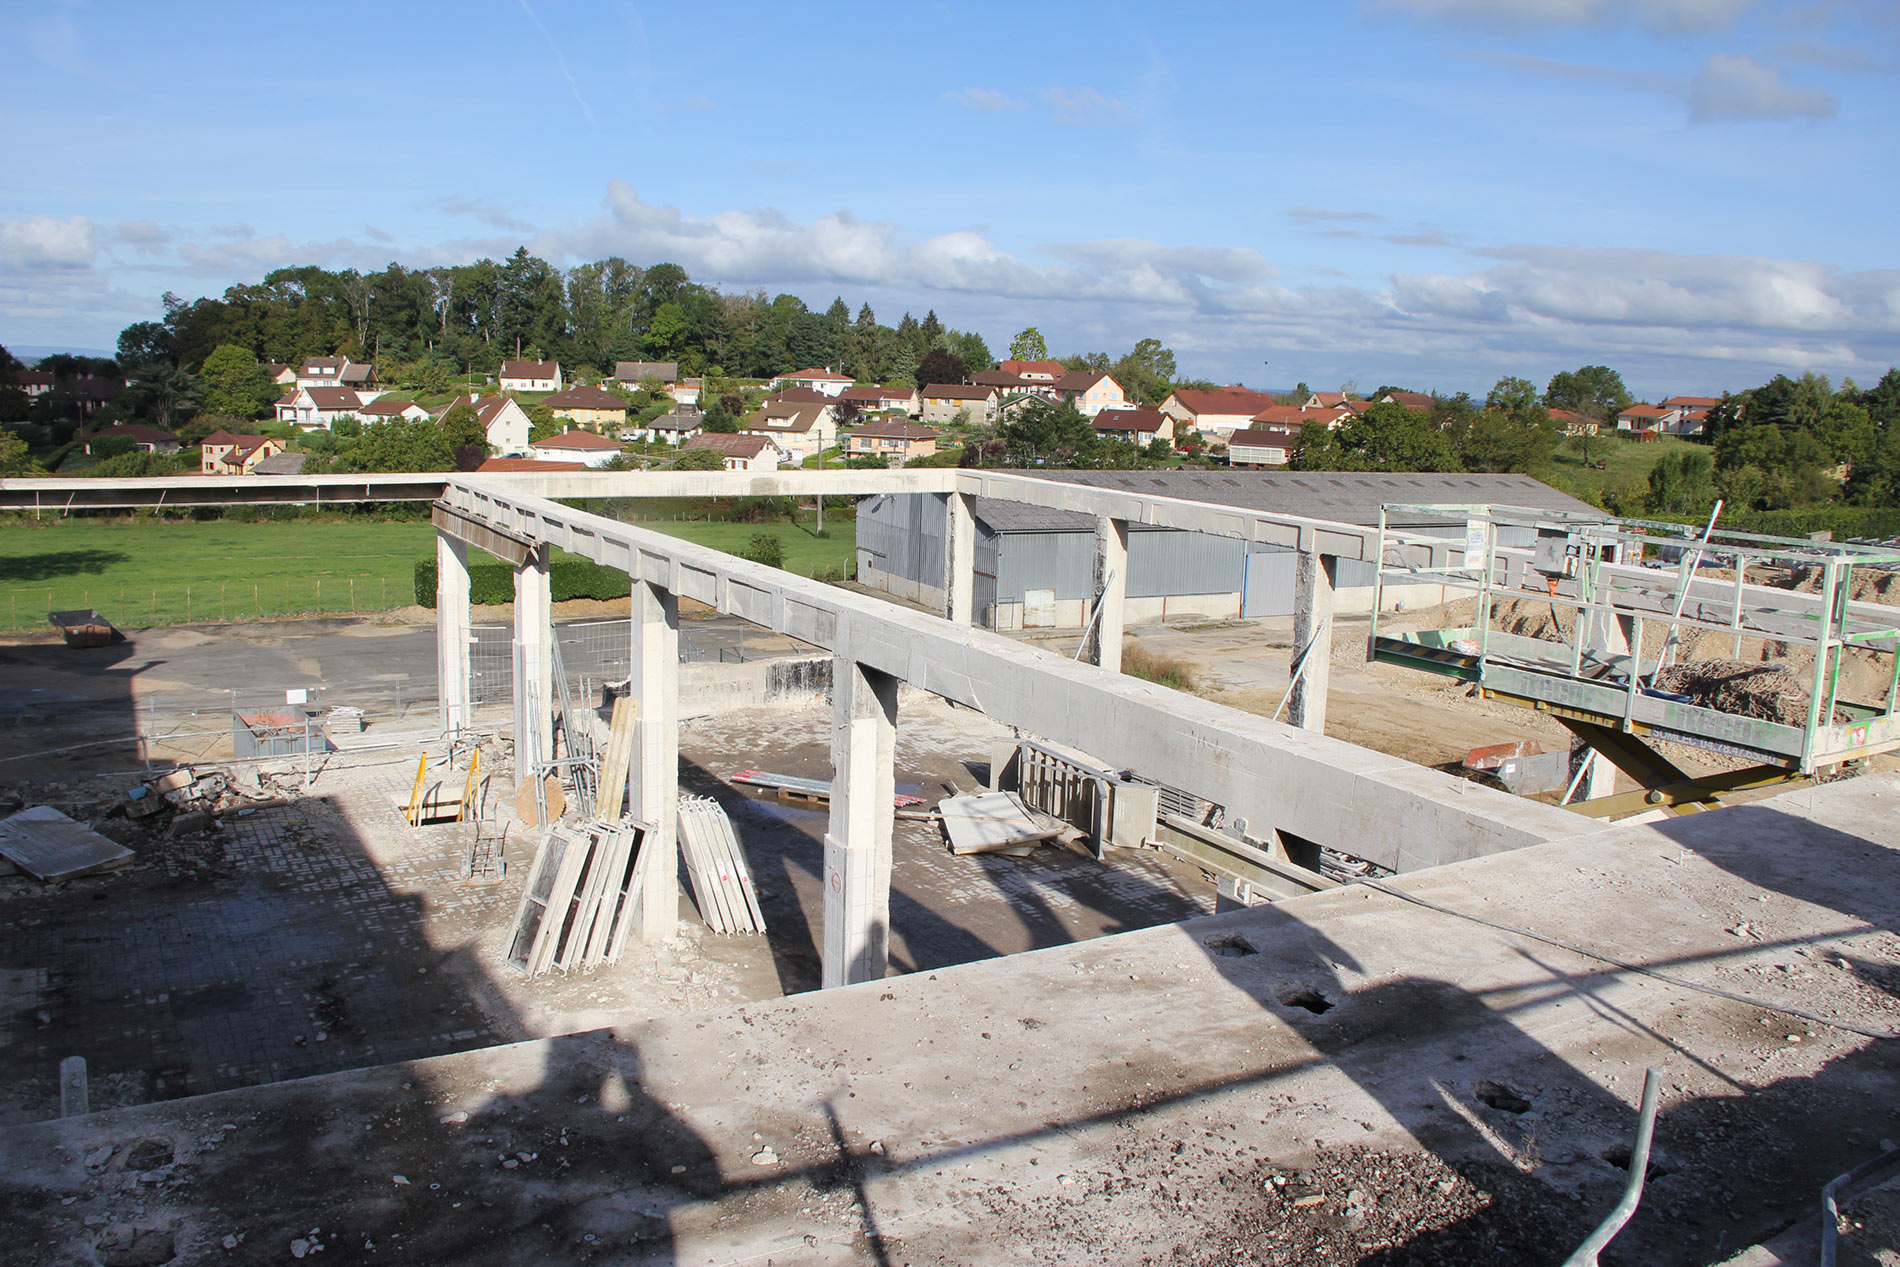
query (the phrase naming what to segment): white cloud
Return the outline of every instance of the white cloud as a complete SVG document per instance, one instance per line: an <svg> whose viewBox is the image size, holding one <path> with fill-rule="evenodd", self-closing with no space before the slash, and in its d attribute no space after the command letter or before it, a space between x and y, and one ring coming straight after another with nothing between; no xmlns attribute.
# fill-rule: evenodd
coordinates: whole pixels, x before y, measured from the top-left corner
<svg viewBox="0 0 1900 1267"><path fill-rule="evenodd" d="M0 258L13 267L21 269L68 269L89 267L97 255L98 249L94 224L86 217L77 215L64 220L42 215L25 219L0 222Z"/></svg>
<svg viewBox="0 0 1900 1267"><path fill-rule="evenodd" d="M1170 246L1128 238L1044 247L1051 264L1028 263L973 230L954 231L919 240L908 238L889 222L863 220L843 210L800 224L774 211L727 211L705 218L687 217L676 208L645 203L631 185L613 180L607 189L607 213L572 229L542 234L533 245L538 251L570 259L593 259L612 254L638 259L677 261L696 277L733 284L815 282L902 287L1035 298L1104 300L1189 305L1212 301L1222 305L1273 275L1271 265L1249 248Z"/></svg>
<svg viewBox="0 0 1900 1267"><path fill-rule="evenodd" d="M374 241L387 244L396 242L396 238L391 234L372 225L364 224L364 234Z"/></svg>
<svg viewBox="0 0 1900 1267"><path fill-rule="evenodd" d="M1401 12L1425 20L1464 23L1489 27L1537 27L1638 25L1662 32L1686 32L1724 29L1732 25L1737 16L1754 5L1757 0L1373 0L1368 7L1378 10Z"/></svg>
<svg viewBox="0 0 1900 1267"><path fill-rule="evenodd" d="M119 223L113 235L115 240L146 254L157 254L173 240L171 231L149 220L128 220Z"/></svg>
<svg viewBox="0 0 1900 1267"><path fill-rule="evenodd" d="M1024 103L1006 93L996 90L971 86L943 93L943 99L952 104L981 113L1001 113L1022 111L1025 107Z"/></svg>
<svg viewBox="0 0 1900 1267"><path fill-rule="evenodd" d="M429 208L450 215L471 217L500 230L515 233L527 233L533 231L533 226L510 215L493 202L454 196L441 196L426 204Z"/></svg>
<svg viewBox="0 0 1900 1267"><path fill-rule="evenodd" d="M1060 126L1082 128L1116 129L1134 126L1135 120L1122 103L1091 88L1079 89L1047 88L1038 94L1048 108L1050 121Z"/></svg>
<svg viewBox="0 0 1900 1267"><path fill-rule="evenodd" d="M1825 91L1799 88L1782 81L1778 68L1758 62L1745 54L1712 54L1698 73L1690 89L1691 114L1695 121L1792 118L1827 119L1836 113L1835 98Z"/></svg>

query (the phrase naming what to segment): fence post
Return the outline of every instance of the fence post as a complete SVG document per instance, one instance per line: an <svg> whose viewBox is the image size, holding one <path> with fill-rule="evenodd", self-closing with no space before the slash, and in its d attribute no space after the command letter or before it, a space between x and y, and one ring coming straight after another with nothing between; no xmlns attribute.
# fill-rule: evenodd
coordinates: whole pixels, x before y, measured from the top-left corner
<svg viewBox="0 0 1900 1267"><path fill-rule="evenodd" d="M151 595L151 624L155 627L157 623L156 614L156 592L154 588Z"/></svg>
<svg viewBox="0 0 1900 1267"><path fill-rule="evenodd" d="M226 582L220 582L220 623L226 620Z"/></svg>
<svg viewBox="0 0 1900 1267"><path fill-rule="evenodd" d="M381 600L380 604L381 608L386 610L388 606L387 601L387 578L386 576L381 579Z"/></svg>
<svg viewBox="0 0 1900 1267"><path fill-rule="evenodd" d="M254 604L253 619L262 619L261 604L258 583L254 582Z"/></svg>
<svg viewBox="0 0 1900 1267"><path fill-rule="evenodd" d="M354 597L354 577L349 580L350 603L352 616L356 613L356 605Z"/></svg>
<svg viewBox="0 0 1900 1267"><path fill-rule="evenodd" d="M191 595L191 588L188 584L187 589L187 624L191 623L192 618Z"/></svg>

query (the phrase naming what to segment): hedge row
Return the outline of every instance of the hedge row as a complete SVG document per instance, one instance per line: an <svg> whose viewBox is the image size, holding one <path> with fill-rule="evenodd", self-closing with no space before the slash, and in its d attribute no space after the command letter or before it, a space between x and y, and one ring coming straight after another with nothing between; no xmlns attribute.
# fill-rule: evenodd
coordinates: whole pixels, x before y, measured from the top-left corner
<svg viewBox="0 0 1900 1267"><path fill-rule="evenodd" d="M575 599L612 600L629 597L630 581L623 571L583 559L558 555L550 565L550 580L553 602ZM471 602L475 605L501 605L514 601L513 568L503 561L470 561ZM414 577L416 603L428 609L436 606L437 564L433 558L416 562Z"/></svg>

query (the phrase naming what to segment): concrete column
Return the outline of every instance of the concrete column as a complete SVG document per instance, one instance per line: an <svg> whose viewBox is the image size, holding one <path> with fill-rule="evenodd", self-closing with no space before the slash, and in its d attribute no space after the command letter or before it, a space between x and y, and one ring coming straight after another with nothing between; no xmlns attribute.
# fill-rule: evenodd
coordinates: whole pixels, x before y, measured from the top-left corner
<svg viewBox="0 0 1900 1267"><path fill-rule="evenodd" d="M1295 657L1312 643L1304 663L1304 672L1292 689L1287 713L1290 724L1323 733L1330 673L1330 651L1337 557L1302 551L1296 564L1293 627Z"/></svg>
<svg viewBox="0 0 1900 1267"><path fill-rule="evenodd" d="M1573 802L1594 800L1614 795L1616 791L1617 768L1609 759L1591 748L1587 759L1591 762L1589 770L1585 774Z"/></svg>
<svg viewBox="0 0 1900 1267"><path fill-rule="evenodd" d="M652 942L669 938L677 931L679 880L677 817L679 754L678 659L679 621L677 597L669 590L642 580L632 583L632 635L630 691L639 708L630 785L631 813L653 825L654 833L643 847L654 851L647 865L635 925L643 941Z"/></svg>
<svg viewBox="0 0 1900 1267"><path fill-rule="evenodd" d="M528 778L532 764L552 758L552 706L551 591L548 546L540 545L514 571L514 711L517 781Z"/></svg>
<svg viewBox="0 0 1900 1267"><path fill-rule="evenodd" d="M825 890L822 985L825 989L884 977L888 964L897 693L898 679L839 655L833 661L833 776L825 850Z"/></svg>
<svg viewBox="0 0 1900 1267"><path fill-rule="evenodd" d="M947 620L968 626L973 620L974 556L975 532L969 497L953 492L947 495L944 555L944 613Z"/></svg>
<svg viewBox="0 0 1900 1267"><path fill-rule="evenodd" d="M469 726L472 721L469 669L471 620L469 575L466 543L438 530L437 554L436 616L439 724L450 735Z"/></svg>
<svg viewBox="0 0 1900 1267"><path fill-rule="evenodd" d="M1093 590L1099 597L1092 631L1085 640L1084 660L1115 672L1120 672L1124 629L1128 566L1128 523L1105 516L1096 518Z"/></svg>

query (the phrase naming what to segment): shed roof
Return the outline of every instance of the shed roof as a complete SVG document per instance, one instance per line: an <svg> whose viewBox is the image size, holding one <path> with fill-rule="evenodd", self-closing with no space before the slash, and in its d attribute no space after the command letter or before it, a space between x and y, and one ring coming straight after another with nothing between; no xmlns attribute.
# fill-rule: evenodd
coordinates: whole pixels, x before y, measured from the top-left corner
<svg viewBox="0 0 1900 1267"><path fill-rule="evenodd" d="M1063 482L1367 526L1377 525L1382 505L1481 504L1517 507L1585 516L1605 517L1602 511L1522 474L1245 471L1104 471L1026 470L1013 473ZM1076 514L1073 521L1093 532L1093 517ZM1391 523L1417 526L1427 522L1416 517ZM1024 530L1063 530L1044 527Z"/></svg>

